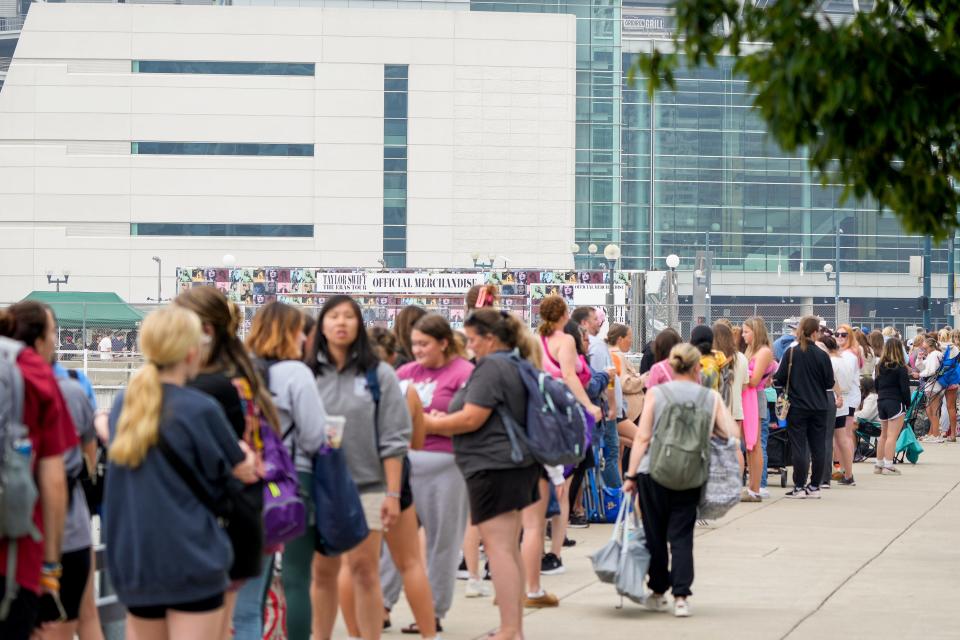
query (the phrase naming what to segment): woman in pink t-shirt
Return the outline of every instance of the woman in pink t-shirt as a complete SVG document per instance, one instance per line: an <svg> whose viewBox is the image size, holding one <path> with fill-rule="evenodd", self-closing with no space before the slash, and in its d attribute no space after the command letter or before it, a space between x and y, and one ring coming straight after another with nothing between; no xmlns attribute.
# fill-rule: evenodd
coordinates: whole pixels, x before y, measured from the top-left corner
<svg viewBox="0 0 960 640"><path fill-rule="evenodd" d="M427 434L422 450L409 450L410 480L417 515L425 531L427 543L427 569L437 618L441 621L451 607L460 552L467 520L468 501L465 479L455 463L451 437ZM415 360L400 367L397 372L402 383L406 381L416 389L426 414L437 412L446 413L454 396L466 383L474 367L463 355L447 320L438 314L428 314L415 323L411 335L411 354ZM389 569L385 570L381 567L385 604L392 605L399 597L400 581L391 578Z"/></svg>
<svg viewBox="0 0 960 640"><path fill-rule="evenodd" d="M680 335L670 327L660 332L653 341L652 350L655 363L647 374L645 386L648 390L656 386L673 380L673 371L667 360L671 350L675 345L682 342Z"/></svg>

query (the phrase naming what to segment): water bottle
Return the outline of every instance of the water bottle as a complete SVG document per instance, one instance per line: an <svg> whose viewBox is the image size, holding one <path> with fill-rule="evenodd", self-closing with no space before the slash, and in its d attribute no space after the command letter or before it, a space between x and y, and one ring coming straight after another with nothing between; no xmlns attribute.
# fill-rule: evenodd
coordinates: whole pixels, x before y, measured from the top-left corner
<svg viewBox="0 0 960 640"><path fill-rule="evenodd" d="M14 441L14 450L18 453L28 458L32 455L32 441L28 438L20 438Z"/></svg>

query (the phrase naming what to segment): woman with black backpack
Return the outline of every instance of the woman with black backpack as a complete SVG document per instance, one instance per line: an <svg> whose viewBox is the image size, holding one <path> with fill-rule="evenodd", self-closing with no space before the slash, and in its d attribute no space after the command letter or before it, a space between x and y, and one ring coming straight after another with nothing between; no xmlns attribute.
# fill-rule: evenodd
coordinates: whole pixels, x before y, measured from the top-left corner
<svg viewBox="0 0 960 640"><path fill-rule="evenodd" d="M241 311L215 287L192 287L173 300L175 305L192 311L200 317L205 335L209 336L209 348L205 350L200 374L188 385L207 394L220 403L237 437L243 439L257 455L259 473L263 474L263 442L261 429L271 429L279 435L279 419L269 392L264 386L243 343L237 335L241 319ZM234 515L230 521L235 558L230 577L233 582L225 597L226 619L221 637L229 639L231 621L239 638L251 637L262 629L262 606L257 605L258 594L266 590L271 554L264 554L263 507L263 481L248 486L234 497ZM242 599L240 614L235 620L234 609ZM239 593L245 586L248 593L241 598Z"/></svg>
<svg viewBox="0 0 960 640"><path fill-rule="evenodd" d="M474 312L465 322L469 348L477 355L478 362L465 387L453 397L448 415L427 417L427 433L452 436L456 463L466 480L472 523L478 526L488 555L500 613L500 629L492 638L496 640L516 640L522 637L522 605L524 598L523 564L518 543L522 524L521 511L539 500L539 484L542 467L536 463L524 443L518 443L521 459L514 462L507 428L499 412L507 412L518 425L526 425L528 395L516 365L504 356L517 348L521 357L529 360L539 355L539 347L528 338L528 330L519 318L504 311L483 308Z"/></svg>
<svg viewBox="0 0 960 640"><path fill-rule="evenodd" d="M658 472L667 456L661 456L659 443L652 441L666 436L667 431L679 429L679 420L688 425L692 418L710 430L711 434L726 439L736 436L736 426L720 395L716 392L701 385L701 350L684 342L672 348L668 361L673 371L673 380L652 388L647 394L623 487L625 493L638 493L643 516L643 525L647 547L650 552L649 585L652 592L646 600L647 609L658 612L667 612L670 607L665 594L668 586L674 597L674 616L687 618L691 613L688 601L694 576L693 555L693 539L702 484L677 490L664 486ZM692 406L695 416L678 413L675 408ZM701 442L708 441L706 434L697 435Z"/></svg>

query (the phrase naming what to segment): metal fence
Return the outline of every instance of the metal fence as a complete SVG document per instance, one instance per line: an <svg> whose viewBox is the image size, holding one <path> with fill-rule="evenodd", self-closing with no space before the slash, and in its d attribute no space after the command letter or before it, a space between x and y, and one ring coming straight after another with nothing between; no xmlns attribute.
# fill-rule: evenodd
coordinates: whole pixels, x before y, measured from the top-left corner
<svg viewBox="0 0 960 640"><path fill-rule="evenodd" d="M137 344L138 322L122 326L110 318L121 315L111 313L110 305L85 303L75 309L63 304L57 304L57 313L64 318L58 331L59 341L58 358L65 367L82 369L92 380L101 407L110 408L118 392L126 386L131 376L144 363ZM836 321L834 305L767 304L713 305L706 310L701 306L660 301L641 305L627 304L613 306L613 321L629 324L633 330L635 352L669 325L686 338L695 325L726 318L735 326L754 316L764 318L771 336L779 336L785 331L786 321L810 314L820 315L831 327ZM358 297L366 326L391 327L402 305L380 304L376 297ZM458 298L412 300L429 311L444 315L456 329L463 326L465 311ZM870 330L893 326L904 336L913 337L913 327L920 325L920 318L870 318L850 318L851 324ZM503 299L502 306L517 313L532 327L538 323L539 301L519 297ZM243 317L239 331L241 338L245 338L259 307L255 305L241 306ZM133 308L145 315L158 305L116 305L117 310ZM316 317L321 309L316 305L301 305L305 312ZM932 323L938 327L946 324L946 318L935 318Z"/></svg>

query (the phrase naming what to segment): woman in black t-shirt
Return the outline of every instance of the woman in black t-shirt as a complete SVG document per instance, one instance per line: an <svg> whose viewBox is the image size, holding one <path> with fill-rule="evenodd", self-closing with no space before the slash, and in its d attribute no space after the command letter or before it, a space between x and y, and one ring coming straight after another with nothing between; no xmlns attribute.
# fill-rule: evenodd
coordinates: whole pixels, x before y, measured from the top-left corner
<svg viewBox="0 0 960 640"><path fill-rule="evenodd" d="M478 363L463 391L455 396L448 415L427 417L427 433L453 436L455 460L467 483L472 523L478 526L489 558L501 616L500 629L494 638L511 640L522 635L522 608L523 588L522 561L518 544L522 509L537 501L540 469L526 449L521 446L523 457L520 463L512 462L510 441L497 409L503 407L520 426L526 423L527 394L515 364L500 355L519 349L521 357L528 358L534 353L527 335L528 330L518 318L505 311L479 309L465 321L469 347L478 356Z"/></svg>
<svg viewBox="0 0 960 640"><path fill-rule="evenodd" d="M210 337L200 374L191 382L191 386L212 396L223 408L238 438L245 441L257 455L259 474L262 478L262 462L261 418L279 434L279 417L268 390L262 383L243 344L237 335L241 317L239 309L214 287L195 287L182 293L173 301L176 305L189 309L200 317L204 333ZM231 621L238 636L245 637L249 634L262 635L263 596L268 584L274 549L264 555L262 517L252 517L263 512L263 483L258 482L246 486L241 494L234 497L235 507L248 515L249 531L243 531L241 537L232 536L235 558L230 571L231 587L225 597L226 615L223 637L228 637Z"/></svg>

